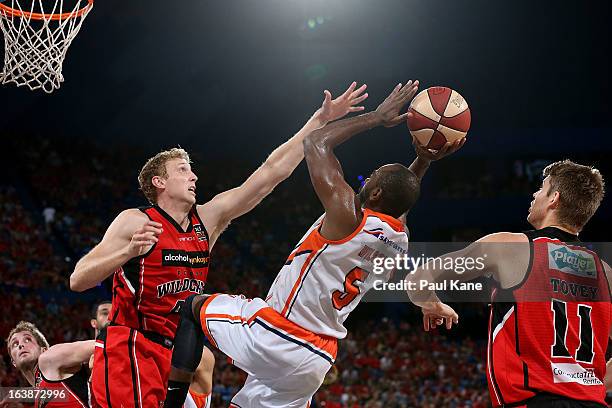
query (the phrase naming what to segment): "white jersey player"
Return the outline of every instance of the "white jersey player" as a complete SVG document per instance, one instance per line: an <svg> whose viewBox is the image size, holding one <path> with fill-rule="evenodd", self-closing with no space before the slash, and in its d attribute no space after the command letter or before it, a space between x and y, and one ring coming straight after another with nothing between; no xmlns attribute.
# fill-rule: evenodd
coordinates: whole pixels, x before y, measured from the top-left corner
<svg viewBox="0 0 612 408"><path fill-rule="evenodd" d="M365 208L361 222L351 234L340 240L329 240L320 233L325 214L314 223L291 254L270 289L266 302L284 317L312 332L340 339L344 338L347 332L343 324L349 314L357 305L366 292L371 289L375 280L389 280L392 271L386 270L381 274L373 274L373 259L381 257L393 257L407 253L408 240L403 223L394 217Z"/></svg>
<svg viewBox="0 0 612 408"><path fill-rule="evenodd" d="M188 298L182 311L182 321L198 323L209 342L232 359L235 365L248 373L244 387L232 398L231 407L307 407L336 358L338 340L346 335L344 321L376 279L387 279L388 275L373 276L373 259L383 256L394 256L407 250L408 239L400 217L409 210L418 198L420 181L431 160L444 156L460 148L464 141L447 145L436 154L417 147L418 157L409 168L399 164L385 165L373 172L357 196L344 179L341 167L333 151L335 147L359 133L377 126L394 126L404 121L407 115L398 113L417 92L418 82L409 81L403 88L400 84L374 112L333 123L307 137L304 142L305 155L314 188L325 209L325 214L316 221L290 255L271 288L266 300L225 294L201 295ZM190 357L186 351L194 342L190 336L177 336L172 363L174 377L184 374Z"/></svg>

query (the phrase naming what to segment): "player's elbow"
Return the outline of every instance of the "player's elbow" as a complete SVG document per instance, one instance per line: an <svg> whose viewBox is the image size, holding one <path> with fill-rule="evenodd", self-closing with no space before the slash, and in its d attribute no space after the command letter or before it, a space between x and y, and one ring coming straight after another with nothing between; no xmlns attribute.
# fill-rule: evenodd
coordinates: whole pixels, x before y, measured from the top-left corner
<svg viewBox="0 0 612 408"><path fill-rule="evenodd" d="M306 137L303 141L303 145L305 158L311 158L315 156L319 156L325 148L323 141L321 130L316 130Z"/></svg>
<svg viewBox="0 0 612 408"><path fill-rule="evenodd" d="M58 360L55 352L54 345L51 348L41 353L38 359L38 366L40 371L44 372L49 370L52 366L53 362Z"/></svg>
<svg viewBox="0 0 612 408"><path fill-rule="evenodd" d="M88 288L84 281L82 272L80 269L79 265L77 265L74 270L69 279L69 285L71 290L77 292L83 292Z"/></svg>
<svg viewBox="0 0 612 408"><path fill-rule="evenodd" d="M415 283L419 281L421 279L422 275L422 271L418 268L408 273L405 278L405 281L411 283L409 282Z"/></svg>

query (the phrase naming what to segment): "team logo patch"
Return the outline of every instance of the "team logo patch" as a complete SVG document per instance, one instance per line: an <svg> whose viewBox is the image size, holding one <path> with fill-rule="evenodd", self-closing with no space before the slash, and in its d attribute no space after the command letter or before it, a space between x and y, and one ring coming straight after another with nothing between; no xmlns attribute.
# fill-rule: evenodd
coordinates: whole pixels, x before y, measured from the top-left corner
<svg viewBox="0 0 612 408"><path fill-rule="evenodd" d="M565 273L581 277L593 278L597 278L597 272L595 260L592 254L582 250L568 248L567 246L559 245L552 243L547 243L548 249L549 268Z"/></svg>
<svg viewBox="0 0 612 408"><path fill-rule="evenodd" d="M206 241L207 239L206 235L201 225L199 224L197 224L193 226L193 228L195 232L197 237L198 237L198 241Z"/></svg>

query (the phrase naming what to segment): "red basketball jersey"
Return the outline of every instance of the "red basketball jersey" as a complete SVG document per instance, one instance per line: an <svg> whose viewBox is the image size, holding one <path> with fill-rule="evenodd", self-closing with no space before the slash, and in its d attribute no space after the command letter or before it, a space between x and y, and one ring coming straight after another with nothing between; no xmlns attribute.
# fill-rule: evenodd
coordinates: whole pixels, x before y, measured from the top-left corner
<svg viewBox="0 0 612 408"><path fill-rule="evenodd" d="M45 378L38 368L35 370L35 386L43 391L44 395L36 399L34 406L36 408L87 408L90 406L89 399L89 385L88 380L89 374L89 370L87 366L83 365L80 371L69 377L64 380L52 381ZM59 397L52 397L57 394Z"/></svg>
<svg viewBox="0 0 612 408"><path fill-rule="evenodd" d="M207 232L194 207L189 214L189 224L185 231L163 210L156 206L140 208L151 220L162 224L163 231L158 238L158 242L144 255L130 260L114 273L111 324L125 326L146 332L153 332L163 336L170 340L174 338L178 322L180 306L190 294L203 294L209 266L209 241Z"/></svg>
<svg viewBox="0 0 612 408"><path fill-rule="evenodd" d="M577 400L598 402L605 406L606 389L603 383L606 369L605 357L612 315L610 288L600 259L595 253L577 243L579 238L552 227L527 232L531 247L531 256L529 269L523 281L515 287L494 291L490 317L487 368L488 384L494 407L525 402L540 393L553 394Z"/></svg>

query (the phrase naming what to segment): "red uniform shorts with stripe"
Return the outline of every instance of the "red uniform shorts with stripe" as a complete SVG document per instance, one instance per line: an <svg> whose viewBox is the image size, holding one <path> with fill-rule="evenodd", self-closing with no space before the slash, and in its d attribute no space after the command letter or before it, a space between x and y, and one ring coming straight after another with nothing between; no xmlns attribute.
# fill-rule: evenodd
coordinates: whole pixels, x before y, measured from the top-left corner
<svg viewBox="0 0 612 408"><path fill-rule="evenodd" d="M160 407L165 399L168 378L170 370L172 350L145 337L143 333L125 326L109 326L96 340L92 378L92 390L98 407L119 408L155 408Z"/></svg>
<svg viewBox="0 0 612 408"><path fill-rule="evenodd" d="M203 330L211 344L232 359L235 365L249 374L243 388L233 397L231 406L242 408L252 407L279 408L303 408L308 406L312 397L321 385L337 354L337 340L313 333L288 320L271 308L261 298L248 299L241 296L218 294L208 298L201 309L200 318Z"/></svg>

